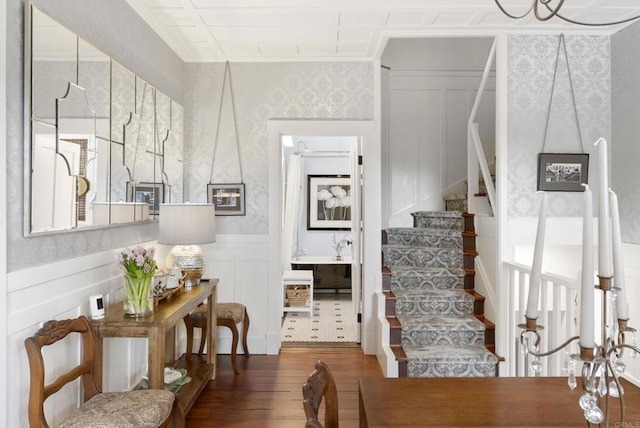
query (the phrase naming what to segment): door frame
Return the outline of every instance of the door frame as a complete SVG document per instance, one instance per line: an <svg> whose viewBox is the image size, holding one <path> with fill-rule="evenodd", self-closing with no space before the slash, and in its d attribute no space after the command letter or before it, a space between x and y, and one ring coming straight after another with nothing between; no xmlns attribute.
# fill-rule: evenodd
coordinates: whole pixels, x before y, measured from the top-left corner
<svg viewBox="0 0 640 428"><path fill-rule="evenodd" d="M361 345L365 353L375 354L376 329L373 320L373 296L376 289L381 289L380 267L379 263L381 222L380 217L380 140L376 136L375 122L371 120L285 120L275 119L268 122L269 138L269 242L268 321L267 354L278 354L281 346L281 297L282 235L281 237L283 196L283 160L281 154L281 136L286 135L343 136L357 136L363 141L361 146L363 162L362 208L368 214L362 218L362 242L365 243L358 267L362 273L362 282ZM372 177L370 183L365 177Z"/></svg>

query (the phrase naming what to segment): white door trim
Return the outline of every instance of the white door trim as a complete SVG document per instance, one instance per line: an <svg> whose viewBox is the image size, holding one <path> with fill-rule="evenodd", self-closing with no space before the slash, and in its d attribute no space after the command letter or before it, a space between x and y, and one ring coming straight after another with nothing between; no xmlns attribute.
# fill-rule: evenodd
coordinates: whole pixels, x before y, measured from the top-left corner
<svg viewBox="0 0 640 428"><path fill-rule="evenodd" d="M283 163L281 155L281 135L347 136L357 136L363 138L363 212L368 213L363 219L363 241L372 245L366 245L363 257L363 285L362 346L366 353L375 353L375 343L368 344L369 339L373 342L376 335L373 319L372 303L375 290L381 288L380 273L380 233L381 228L380 215L380 143L375 130L375 121L366 120L270 120L268 124L269 136L269 243L268 318L267 354L278 354L280 349L281 295L282 238L281 233L283 193L282 185ZM370 174L367 175L367 165L370 165Z"/></svg>

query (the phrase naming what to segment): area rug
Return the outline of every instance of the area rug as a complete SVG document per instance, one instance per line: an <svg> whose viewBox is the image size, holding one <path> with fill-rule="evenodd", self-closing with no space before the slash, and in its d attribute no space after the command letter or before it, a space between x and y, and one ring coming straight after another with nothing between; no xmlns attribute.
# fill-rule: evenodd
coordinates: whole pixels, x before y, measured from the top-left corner
<svg viewBox="0 0 640 428"><path fill-rule="evenodd" d="M347 343L356 341L356 334L355 325L356 317L353 311L351 300L315 300L312 318L308 313L287 312L283 321L282 330L282 344L292 344L313 342L332 343Z"/></svg>

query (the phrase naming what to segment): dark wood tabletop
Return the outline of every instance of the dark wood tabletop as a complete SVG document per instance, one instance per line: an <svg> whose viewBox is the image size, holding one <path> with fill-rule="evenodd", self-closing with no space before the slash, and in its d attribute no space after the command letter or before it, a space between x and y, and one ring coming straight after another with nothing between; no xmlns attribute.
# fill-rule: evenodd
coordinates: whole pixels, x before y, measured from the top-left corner
<svg viewBox="0 0 640 428"><path fill-rule="evenodd" d="M565 377L537 377L521 378L495 377L491 378L363 378L359 379L360 427L437 427L473 426L496 427L588 427L578 403L579 398L583 393L580 387L570 391ZM640 388L623 380L626 413L624 425L620 423L620 404L618 399L610 398L610 427L640 427Z"/></svg>

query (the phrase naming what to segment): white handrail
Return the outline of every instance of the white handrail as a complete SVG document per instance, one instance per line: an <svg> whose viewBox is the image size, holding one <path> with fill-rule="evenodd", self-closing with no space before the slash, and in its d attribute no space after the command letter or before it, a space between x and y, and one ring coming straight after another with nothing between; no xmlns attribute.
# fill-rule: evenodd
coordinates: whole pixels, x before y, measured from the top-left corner
<svg viewBox="0 0 640 428"><path fill-rule="evenodd" d="M541 332L540 352L544 352L555 348L569 338L577 335L578 321L579 276L571 278L549 273L541 273L541 289L538 325L545 327ZM529 367L531 356L524 356L521 351L520 340L520 334L522 330L518 325L524 323L525 319L526 304L531 267L512 262L502 262L508 278L508 325L503 328L508 336L508 348L506 356L508 376L534 376ZM540 359L543 368L540 376L556 376L567 375L562 372L563 353L559 352Z"/></svg>
<svg viewBox="0 0 640 428"><path fill-rule="evenodd" d="M488 79L495 56L496 46L496 39L494 39L484 70L478 91L471 110L467 125L468 133L468 160L467 164L468 192L468 201L471 208L473 204L471 202L474 195L477 191L477 181L478 176L477 169L478 163L486 186L492 215L495 215L495 208L496 204L495 189L484 152L478 130L478 125L475 121L480 102Z"/></svg>

